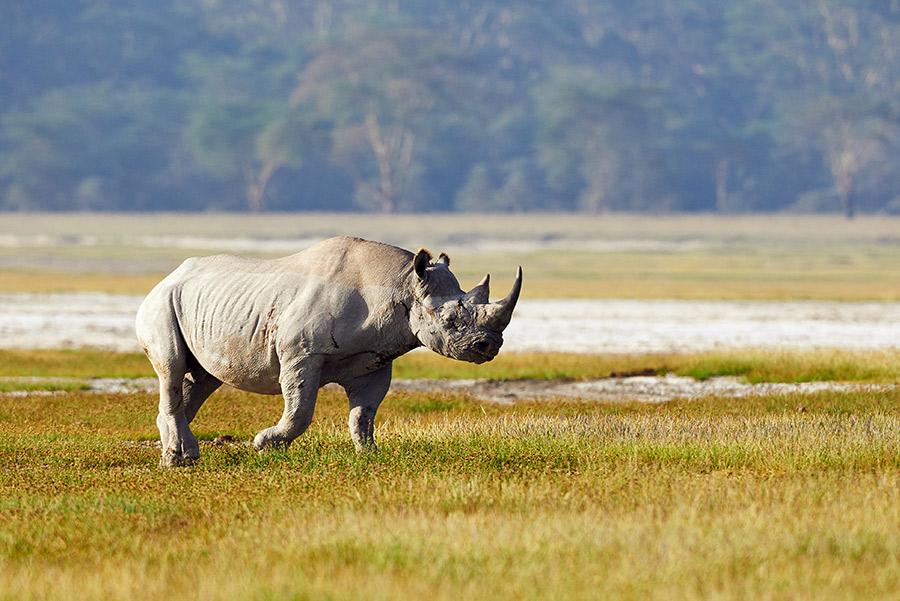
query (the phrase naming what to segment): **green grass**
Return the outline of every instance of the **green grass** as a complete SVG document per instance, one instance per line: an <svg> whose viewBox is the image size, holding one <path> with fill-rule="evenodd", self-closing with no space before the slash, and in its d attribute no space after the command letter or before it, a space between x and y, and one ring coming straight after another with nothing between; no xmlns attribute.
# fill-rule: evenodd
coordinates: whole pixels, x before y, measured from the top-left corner
<svg viewBox="0 0 900 601"><path fill-rule="evenodd" d="M12 377L0 379L0 392L23 391L31 392L36 391L45 391L68 392L81 391L85 390L89 387L87 382L75 380L63 379L41 379L19 378Z"/></svg>
<svg viewBox="0 0 900 601"><path fill-rule="evenodd" d="M502 353L492 362L481 365L453 361L429 352L416 352L404 356L395 362L394 377L409 379L584 379L643 374L647 375L672 373L702 379L717 376L738 376L751 382L849 381L879 383L900 382L900 351L842 351L832 350L798 351L746 350L685 354L618 355L596 355L553 353ZM154 373L145 357L137 353L117 353L88 349L76 350L0 350L0 377L57 377L80 378L103 377L152 377Z"/></svg>
<svg viewBox="0 0 900 601"><path fill-rule="evenodd" d="M752 383L769 382L850 381L880 383L900 383L900 351L895 350L873 351L846 351L824 350L796 352L786 351L758 350L752 351L715 352L694 355L676 356L671 360L672 369L675 373L700 379L705 379L716 376L739 376Z"/></svg>
<svg viewBox="0 0 900 601"><path fill-rule="evenodd" d="M122 353L93 349L64 349L20 350L0 349L0 377L37 377L90 378L94 377L125 378L150 377L155 375L146 357L139 353Z"/></svg>
<svg viewBox="0 0 900 601"><path fill-rule="evenodd" d="M900 588L900 390L877 392L702 400L657 406L547 402L502 406L477 404L462 396L435 394L390 394L378 416L379 454L354 454L346 430L346 399L335 392L323 391L313 426L290 450L260 454L243 445L203 446L199 465L169 472L156 467L158 450L128 441L154 439L155 397L144 394L79 394L0 399L0 599L200 598L209 599L491 599L889 598ZM194 424L201 441L229 433L243 441L278 418L281 400L227 390L213 396Z"/></svg>
<svg viewBox="0 0 900 601"><path fill-rule="evenodd" d="M479 366L451 361L430 353L417 353L404 356L395 363L395 377L404 378L456 379L465 378L512 379L584 379L634 375L661 375L669 373L703 379L718 376L738 376L750 382L850 381L880 383L900 382L900 351L852 351L830 350L799 351L741 350L687 354L599 355L553 353L502 353L492 362Z"/></svg>

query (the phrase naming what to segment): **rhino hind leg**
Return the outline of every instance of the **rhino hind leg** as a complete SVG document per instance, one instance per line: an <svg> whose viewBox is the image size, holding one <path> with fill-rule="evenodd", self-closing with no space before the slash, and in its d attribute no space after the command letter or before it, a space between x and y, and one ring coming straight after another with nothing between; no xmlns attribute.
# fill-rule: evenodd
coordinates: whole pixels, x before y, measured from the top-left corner
<svg viewBox="0 0 900 601"><path fill-rule="evenodd" d="M190 430L184 408L183 391L183 376L179 378L160 375L160 407L157 423L161 434L162 454L160 465L164 467L176 467L193 464L199 457L199 446L196 439Z"/></svg>
<svg viewBox="0 0 900 601"><path fill-rule="evenodd" d="M188 423L190 424L203 404L222 384L222 382L210 374L204 369L198 365L193 365L185 376L183 381L182 392L185 409L185 415Z"/></svg>
<svg viewBox="0 0 900 601"><path fill-rule="evenodd" d="M348 422L351 438L357 451L377 450L374 438L375 417L379 406L389 389L392 376L392 364L389 364L376 371L355 379L345 385L350 404L350 410Z"/></svg>
<svg viewBox="0 0 900 601"><path fill-rule="evenodd" d="M182 384L182 401L188 429L188 438L197 441L189 429L190 424L205 401L221 386L222 382L201 368L194 368L184 376ZM195 444L195 452L184 453L184 445L180 445L182 449L181 453L173 452L168 454L164 452L161 461L162 467L170 467L189 464L199 458L199 446ZM161 411L158 415L156 421L162 443L165 446L169 440L169 416ZM178 448L179 444L172 444L172 448Z"/></svg>
<svg viewBox="0 0 900 601"><path fill-rule="evenodd" d="M199 447L195 438L188 426L188 420L185 413L184 380L188 372L187 364L190 354L184 341L173 312L160 311L165 318L141 323L138 332L138 336L159 379L159 412L156 422L160 433L161 447L161 466L170 467L192 464L199 456Z"/></svg>
<svg viewBox="0 0 900 601"><path fill-rule="evenodd" d="M320 357L308 357L295 360L282 362L280 380L284 402L284 413L276 425L260 431L254 438L253 445L258 450L273 448L286 448L299 436L304 433L312 421L321 375L322 361Z"/></svg>

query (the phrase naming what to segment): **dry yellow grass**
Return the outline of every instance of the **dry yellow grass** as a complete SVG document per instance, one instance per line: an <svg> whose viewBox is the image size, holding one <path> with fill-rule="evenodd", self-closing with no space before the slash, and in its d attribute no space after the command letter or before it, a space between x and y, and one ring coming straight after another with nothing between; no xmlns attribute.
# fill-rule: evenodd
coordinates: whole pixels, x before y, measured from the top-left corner
<svg viewBox="0 0 900 601"><path fill-rule="evenodd" d="M784 257L774 267L770 256L742 256L740 252L725 253L721 256L691 254L560 252L543 251L515 254L454 255L454 269L465 287L473 285L486 272L492 272L494 290L499 294L509 286L517 264L527 268L523 298L591 298L755 300L795 300L900 301L900 257L887 253L858 253L839 260L828 254L815 257L792 255ZM166 271L142 273L114 272L63 272L45 269L0 269L0 293L35 292L103 292L117 294L145 294L166 275ZM199 250L170 260L171 267L188 254L210 254ZM134 257L134 264L140 268L142 257Z"/></svg>
<svg viewBox="0 0 900 601"><path fill-rule="evenodd" d="M150 215L6 214L0 221L0 237L9 236L11 245L0 249L0 292L94 291L142 294L187 256L219 252L214 246L239 238L304 240L339 234L358 235L408 246L430 245L451 251L454 269L466 286L473 284L488 270L493 274L495 291L508 285L519 263L526 268L525 298L641 298L899 300L900 288L900 218L866 217L851 222L832 216L682 216L660 217L625 215L460 215L392 216L308 214L267 215ZM499 247L467 252L468 240L501 243ZM34 246L28 246L28 236L49 237ZM553 241L560 248L539 248L545 241ZM523 247L502 247L509 242L525 241ZM600 249L589 247L597 242L606 246ZM286 249L268 254L286 254Z"/></svg>
<svg viewBox="0 0 900 601"><path fill-rule="evenodd" d="M50 293L95 292L114 294L146 294L161 280L164 274L129 274L66 272L47 270L0 270L0 293Z"/></svg>
<svg viewBox="0 0 900 601"><path fill-rule="evenodd" d="M831 599L892 597L900 585L900 392L889 392L686 402L658 407L551 402L498 407L445 395L392 394L379 415L380 454L356 455L346 435L346 400L331 391L323 394L312 429L288 451L258 455L244 445L204 446L198 466L169 472L155 467L157 450L127 441L153 438L153 395L73 395L0 400L0 599L202 599L597 599ZM278 416L280 400L228 391L211 399L195 427L203 441L225 432L243 440Z"/></svg>

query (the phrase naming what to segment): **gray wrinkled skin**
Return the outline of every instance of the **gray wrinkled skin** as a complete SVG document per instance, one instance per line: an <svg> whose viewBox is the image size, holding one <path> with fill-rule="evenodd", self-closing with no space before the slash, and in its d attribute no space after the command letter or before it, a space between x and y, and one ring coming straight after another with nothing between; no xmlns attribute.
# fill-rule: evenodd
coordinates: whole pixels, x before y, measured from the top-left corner
<svg viewBox="0 0 900 601"><path fill-rule="evenodd" d="M350 403L349 430L356 449L374 448L374 421L376 412L390 385L392 360L421 345L448 357L481 364L494 358L502 346L502 332L510 320L521 286L521 269L511 292L503 301L488 303L488 277L467 293L461 290L444 254L434 261L426 249L415 254L399 248L356 238L332 238L293 255L275 260L248 259L224 255L188 259L153 289L140 306L136 320L136 335L159 377L160 399L157 423L162 441L162 466L184 465L199 458L199 447L189 425L204 402L223 382L245 391L284 396L284 412L277 424L258 433L253 442L257 449L288 445L306 430L312 418L318 389L328 383L338 383L346 390Z"/></svg>

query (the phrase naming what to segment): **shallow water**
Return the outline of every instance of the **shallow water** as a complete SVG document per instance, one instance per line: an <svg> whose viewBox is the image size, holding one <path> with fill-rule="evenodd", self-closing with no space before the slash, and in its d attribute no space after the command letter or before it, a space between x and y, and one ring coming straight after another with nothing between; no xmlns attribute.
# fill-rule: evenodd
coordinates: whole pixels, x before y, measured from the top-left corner
<svg viewBox="0 0 900 601"><path fill-rule="evenodd" d="M784 302L776 301L556 300L522 301L505 335L505 349L515 351L559 351L597 353L687 352L748 347L874 349L900 347L900 303L863 303L800 301ZM0 348L56 348L99 347L125 351L139 350L133 331L134 314L141 300L140 296L77 293L73 294L0 294Z"/></svg>

